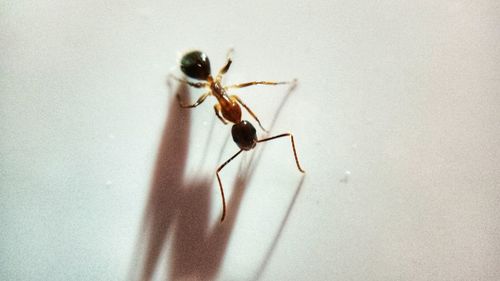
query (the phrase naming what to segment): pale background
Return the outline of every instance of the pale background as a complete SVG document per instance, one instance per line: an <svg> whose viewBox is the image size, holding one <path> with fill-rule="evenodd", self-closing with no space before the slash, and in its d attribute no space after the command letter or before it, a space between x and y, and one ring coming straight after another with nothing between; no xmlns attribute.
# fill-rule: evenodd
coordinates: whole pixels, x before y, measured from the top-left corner
<svg viewBox="0 0 500 281"><path fill-rule="evenodd" d="M500 1L246 1L18 1L0 3L0 280L148 280L193 280L199 279L241 280L500 280L500 129ZM276 115L273 133L294 132L299 156L308 174L303 179L295 167L288 140L282 140L260 146L252 163L251 152L233 162L221 173L228 197L236 200L224 225L218 225L221 205L213 170L238 150L228 137L231 128L220 123L212 112L213 98L192 111L181 111L172 103L176 85L170 91L165 82L167 73L175 72L178 56L187 49L198 48L209 54L214 72L223 64L227 48L235 47L233 66L226 77L226 83L299 78L299 86L287 97L288 87L255 87L237 91L268 127ZM237 175L256 168L233 185ZM192 90L192 98L201 93Z"/></svg>

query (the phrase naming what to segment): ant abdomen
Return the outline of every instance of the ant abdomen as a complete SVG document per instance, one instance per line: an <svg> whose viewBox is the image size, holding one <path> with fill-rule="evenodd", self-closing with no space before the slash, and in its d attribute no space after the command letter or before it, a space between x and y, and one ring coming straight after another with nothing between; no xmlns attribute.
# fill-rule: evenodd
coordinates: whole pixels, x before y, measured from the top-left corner
<svg viewBox="0 0 500 281"><path fill-rule="evenodd" d="M250 150L255 147L257 143L257 139L256 130L254 126L250 122L244 120L232 126L231 132L233 140L238 146L241 150Z"/></svg>

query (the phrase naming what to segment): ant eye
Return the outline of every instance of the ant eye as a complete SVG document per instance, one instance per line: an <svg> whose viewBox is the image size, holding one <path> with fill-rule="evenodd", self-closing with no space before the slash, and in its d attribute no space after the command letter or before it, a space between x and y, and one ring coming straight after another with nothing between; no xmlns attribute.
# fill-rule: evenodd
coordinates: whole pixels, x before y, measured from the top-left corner
<svg viewBox="0 0 500 281"><path fill-rule="evenodd" d="M193 51L188 53L183 56L180 63L180 67L183 73L188 77L200 80L207 80L210 75L211 71L210 64L209 60L205 53L198 51Z"/></svg>

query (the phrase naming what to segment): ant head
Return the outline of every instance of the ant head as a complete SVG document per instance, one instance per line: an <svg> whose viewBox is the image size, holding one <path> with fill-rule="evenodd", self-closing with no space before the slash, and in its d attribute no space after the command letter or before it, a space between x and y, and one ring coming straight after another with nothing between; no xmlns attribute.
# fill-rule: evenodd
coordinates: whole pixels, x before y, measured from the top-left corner
<svg viewBox="0 0 500 281"><path fill-rule="evenodd" d="M231 132L233 139L240 149L245 150L250 150L255 147L257 143L257 139L256 130L254 126L249 122L244 120L232 126Z"/></svg>
<svg viewBox="0 0 500 281"><path fill-rule="evenodd" d="M194 79L203 80L207 80L211 73L210 63L208 58L206 54L202 52L198 51L192 51L185 54L182 58L180 62L180 67L183 73L187 76Z"/></svg>

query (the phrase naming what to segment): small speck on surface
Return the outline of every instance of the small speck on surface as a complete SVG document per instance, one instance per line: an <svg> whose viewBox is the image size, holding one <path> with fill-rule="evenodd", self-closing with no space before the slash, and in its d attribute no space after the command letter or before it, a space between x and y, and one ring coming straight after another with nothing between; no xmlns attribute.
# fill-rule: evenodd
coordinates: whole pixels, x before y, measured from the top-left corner
<svg viewBox="0 0 500 281"><path fill-rule="evenodd" d="M350 179L351 173L351 172L347 170L344 172L344 176L339 180L341 183L346 183L346 184L348 183Z"/></svg>

